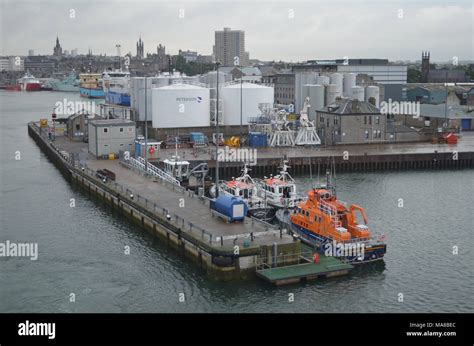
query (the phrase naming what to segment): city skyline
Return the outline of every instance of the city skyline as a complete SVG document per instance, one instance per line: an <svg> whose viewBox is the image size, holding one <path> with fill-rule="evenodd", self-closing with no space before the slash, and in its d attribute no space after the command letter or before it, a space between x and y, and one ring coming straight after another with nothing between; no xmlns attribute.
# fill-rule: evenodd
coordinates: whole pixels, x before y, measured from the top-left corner
<svg viewBox="0 0 474 346"><path fill-rule="evenodd" d="M88 2L75 2L66 4L55 1L24 2L2 1L2 44L0 48L0 55L27 55L30 49L38 55L52 55L55 38L59 36L63 51L77 48L79 54L86 54L90 48L94 54L116 55L116 43L122 46L122 55L128 53L136 54L136 43L139 37L143 40L145 54L156 52L156 46L161 43L166 46L169 54L177 54L179 49L195 51L203 55L211 55L215 32L226 27L245 31L246 41L245 50L250 53L250 59L269 60L293 62L317 59L382 57L393 61L402 60L420 61L420 51L429 50L433 61L472 60L474 56L472 19L473 9L469 2L457 1L448 5L443 2L412 4L406 1L385 4L357 1L338 1L331 3L319 1L290 3L276 2L249 3L245 1L229 4L218 1L189 1L175 4L167 1L134 3L119 1L102 1L94 4L93 10ZM28 22L27 26L13 25L21 20Z"/></svg>

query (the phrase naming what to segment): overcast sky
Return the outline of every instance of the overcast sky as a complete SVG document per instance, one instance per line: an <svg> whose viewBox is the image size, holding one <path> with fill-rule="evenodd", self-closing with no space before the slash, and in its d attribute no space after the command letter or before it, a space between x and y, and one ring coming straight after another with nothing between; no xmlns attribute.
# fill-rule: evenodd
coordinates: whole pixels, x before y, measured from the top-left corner
<svg viewBox="0 0 474 346"><path fill-rule="evenodd" d="M167 53L175 54L181 49L195 50L202 54L211 54L214 41L214 31L227 27L244 30L246 34L246 50L250 52L250 59L297 61L315 59L376 57L394 60L420 60L421 50L430 50L432 61L445 61L457 56L459 60L474 60L473 0L417 1L372 1L352 0L298 1L226 0L214 1L192 0L182 2L170 1L153 1L85 0L81 1L1 0L1 12L0 55L26 55L30 48L37 54L52 54L57 34L64 50L78 49L78 53L86 53L89 48L96 54L103 53L115 55L117 42L122 45L122 54L129 52L136 53L135 43L141 35L145 45L145 52L156 52L157 43L165 44Z"/></svg>

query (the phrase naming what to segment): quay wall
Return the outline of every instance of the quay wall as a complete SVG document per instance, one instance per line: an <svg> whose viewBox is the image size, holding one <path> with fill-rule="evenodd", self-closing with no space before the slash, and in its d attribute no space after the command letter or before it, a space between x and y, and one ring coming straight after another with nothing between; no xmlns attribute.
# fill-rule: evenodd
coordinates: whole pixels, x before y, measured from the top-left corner
<svg viewBox="0 0 474 346"><path fill-rule="evenodd" d="M240 279L254 278L258 259L262 260L262 253L270 263L274 255L272 246L250 246L246 248L239 248L239 255L235 255L233 246L221 246L204 239L192 235L168 221L165 215L152 212L140 205L126 194L118 193L99 180L87 174L80 169L75 167L70 157L59 150L38 131L40 131L36 124L32 123L27 125L29 134L70 183L80 188L89 195L103 202L123 215L133 223L144 229L174 249L184 257L192 260L212 278L221 281L230 281ZM300 249L300 242L296 241L292 243L280 244L277 249L279 255L297 253Z"/></svg>
<svg viewBox="0 0 474 346"><path fill-rule="evenodd" d="M329 158L327 157L289 157L292 175L305 174L317 174L319 168L321 175L330 167L332 161L337 173L344 172L359 172L382 171L437 169L451 169L474 168L474 152L435 152L431 153L418 153L371 155L350 155L349 159L345 160L342 155ZM258 166L251 166L253 175L258 176L276 174L279 170L282 158L258 158ZM242 166L242 162L219 162L219 172L221 177L239 176ZM210 169L209 175L213 176L215 171L215 160L207 161Z"/></svg>

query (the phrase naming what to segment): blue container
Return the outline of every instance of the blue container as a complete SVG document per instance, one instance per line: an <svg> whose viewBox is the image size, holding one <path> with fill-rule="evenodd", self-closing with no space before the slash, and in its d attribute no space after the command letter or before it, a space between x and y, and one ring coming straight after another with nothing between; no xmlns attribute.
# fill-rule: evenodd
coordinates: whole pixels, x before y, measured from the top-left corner
<svg viewBox="0 0 474 346"><path fill-rule="evenodd" d="M137 140L135 140L135 157L140 157L141 155L141 142Z"/></svg>
<svg viewBox="0 0 474 346"><path fill-rule="evenodd" d="M207 144L208 142L208 138L201 132L191 132L190 135L190 141L194 143L201 144Z"/></svg>
<svg viewBox="0 0 474 346"><path fill-rule="evenodd" d="M210 207L213 210L228 217L231 222L240 221L244 220L245 216L247 215L248 207L245 201L240 198L232 196L225 195L221 195L214 200L211 200Z"/></svg>
<svg viewBox="0 0 474 346"><path fill-rule="evenodd" d="M266 147L267 145L267 137L265 133L255 132L250 132L249 135L249 146L253 148L257 148Z"/></svg>

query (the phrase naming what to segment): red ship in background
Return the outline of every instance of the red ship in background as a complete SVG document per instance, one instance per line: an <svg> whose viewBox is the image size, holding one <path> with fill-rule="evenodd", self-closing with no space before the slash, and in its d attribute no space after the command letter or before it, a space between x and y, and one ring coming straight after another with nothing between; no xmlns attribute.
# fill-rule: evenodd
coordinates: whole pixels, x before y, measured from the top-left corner
<svg viewBox="0 0 474 346"><path fill-rule="evenodd" d="M42 86L40 81L34 77L34 76L29 73L26 73L23 77L18 79L16 84L14 85L10 85L5 87L5 90L16 91L41 91Z"/></svg>

